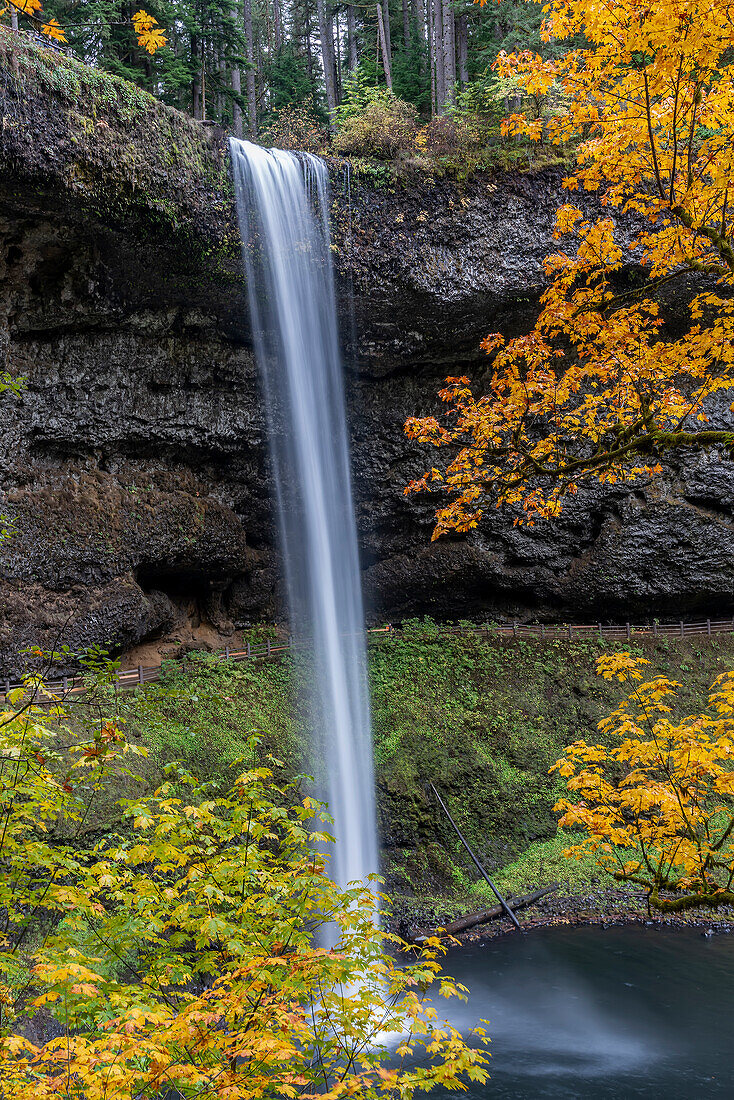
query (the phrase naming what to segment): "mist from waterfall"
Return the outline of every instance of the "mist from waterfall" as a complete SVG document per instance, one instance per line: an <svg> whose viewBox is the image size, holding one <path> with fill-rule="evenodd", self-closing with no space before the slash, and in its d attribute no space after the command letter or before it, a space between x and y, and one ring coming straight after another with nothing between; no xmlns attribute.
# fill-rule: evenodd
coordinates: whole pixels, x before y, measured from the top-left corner
<svg viewBox="0 0 734 1100"><path fill-rule="evenodd" d="M313 768L324 785L337 841L330 863L330 875L342 886L378 871L370 715L367 690L364 622L353 503L341 361L329 236L329 179L326 164L318 157L262 147L232 138L230 142L238 216L243 245L254 344L264 389L292 631L309 642L314 655L314 683L307 705L312 734Z"/></svg>

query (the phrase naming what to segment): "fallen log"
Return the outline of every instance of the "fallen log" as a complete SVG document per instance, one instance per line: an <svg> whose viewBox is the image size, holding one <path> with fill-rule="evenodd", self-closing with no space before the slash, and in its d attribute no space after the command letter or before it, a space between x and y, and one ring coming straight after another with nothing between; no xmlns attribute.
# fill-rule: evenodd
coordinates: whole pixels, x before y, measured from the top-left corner
<svg viewBox="0 0 734 1100"><path fill-rule="evenodd" d="M487 909L461 918L450 923L444 927L428 932L424 932L416 930L410 932L408 936L409 942L419 945L432 937L442 938L460 933L499 917L506 916L505 907L500 904ZM545 896L559 889L559 884L555 883L547 887L533 892L529 894L507 899L507 905L514 911L530 906Z"/></svg>

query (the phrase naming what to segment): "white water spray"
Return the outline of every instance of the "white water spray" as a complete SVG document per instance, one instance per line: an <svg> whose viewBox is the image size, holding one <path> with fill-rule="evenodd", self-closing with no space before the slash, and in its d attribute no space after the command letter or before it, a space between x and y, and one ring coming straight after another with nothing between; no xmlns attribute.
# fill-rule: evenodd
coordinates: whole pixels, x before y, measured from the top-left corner
<svg viewBox="0 0 734 1100"><path fill-rule="evenodd" d="M314 156L267 149L230 138L239 224L243 243L253 337L265 395L292 630L312 642L316 673L310 716L314 756L325 763L328 800L337 841L331 861L331 876L342 886L378 871L370 717L367 691L365 637L345 412L328 223L329 178L325 162Z"/></svg>

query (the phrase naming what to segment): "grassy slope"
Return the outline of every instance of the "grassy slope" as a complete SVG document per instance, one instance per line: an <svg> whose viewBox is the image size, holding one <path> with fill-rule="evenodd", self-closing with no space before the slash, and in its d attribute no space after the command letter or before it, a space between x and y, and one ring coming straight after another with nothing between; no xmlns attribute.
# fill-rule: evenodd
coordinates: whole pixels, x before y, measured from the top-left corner
<svg viewBox="0 0 734 1100"><path fill-rule="evenodd" d="M520 889L559 878L573 890L593 885L596 871L589 865L568 864L562 857L563 838L557 835L552 807L560 786L547 772L565 744L582 736L596 736L595 723L620 698L616 687L595 678L594 665L600 644L440 637L431 624L415 625L402 635L378 642L369 653L383 866L390 892L399 896L480 901L485 892L426 792L424 782L430 778L439 787L476 850L506 889ZM161 763L179 758L204 775L225 775L228 763L244 753L252 733L292 771L306 766L303 708L299 706L298 686L308 675L307 663L279 662L227 666L201 654L171 668L163 682L123 698L129 734L152 750L144 772L152 783ZM716 674L734 666L734 639L722 637L696 642L664 639L636 645L649 658L651 675L663 672L682 681L681 710L690 712L705 705L706 691Z"/></svg>

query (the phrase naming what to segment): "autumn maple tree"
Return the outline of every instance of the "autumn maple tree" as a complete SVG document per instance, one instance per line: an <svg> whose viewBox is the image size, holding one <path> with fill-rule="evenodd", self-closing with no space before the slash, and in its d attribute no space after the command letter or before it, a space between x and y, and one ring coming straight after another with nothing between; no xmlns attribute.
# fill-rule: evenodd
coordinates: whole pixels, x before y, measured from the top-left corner
<svg viewBox="0 0 734 1100"><path fill-rule="evenodd" d="M16 32L19 28L18 15L25 17L31 29L57 43L65 43L67 40L64 28L55 17L46 19L43 14L42 0L6 0L6 6L0 13L10 15L12 28ZM166 45L166 37L163 29L158 24L157 20L143 9L139 9L131 17L131 21L138 45L148 53L153 54L159 49ZM87 25L75 23L74 26Z"/></svg>
<svg viewBox="0 0 734 1100"><path fill-rule="evenodd" d="M602 655L597 664L601 676L631 685L633 691L599 726L607 743L574 742L551 770L565 779L570 794L557 802L561 826L585 834L582 840L565 851L566 856L578 858L589 851L616 880L645 887L651 907L667 912L734 904L734 672L719 675L710 692L706 713L675 718L674 705L680 684L664 677L643 682L643 668L648 662L625 653Z"/></svg>
<svg viewBox="0 0 734 1100"><path fill-rule="evenodd" d="M100 714L83 737L70 728L62 701L48 696L38 678L14 694L0 721L0 1094L19 1100L71 1097L81 1100L151 1100L166 1095L203 1100L254 1100L267 1097L410 1097L439 1083L451 1088L466 1080L485 1081L485 1055L439 1019L426 994L433 985L444 997L463 993L441 970L437 940L403 966L384 948L384 935L374 922L374 893L360 883L341 890L329 878L320 847L328 824L320 806L303 794L298 780L276 785L277 762L266 768L239 761L229 791L201 782L174 765L155 793L122 802L119 828L89 845L83 832L91 798L136 757L117 719ZM19 1024L40 1009L56 1016L58 1037L34 1043ZM331 947L320 944L320 929L329 924ZM389 1058L387 1032L402 1036Z"/></svg>
<svg viewBox="0 0 734 1100"><path fill-rule="evenodd" d="M537 101L552 93L559 107L543 119L516 113L504 122L504 133L575 149L575 164L563 184L570 194L590 192L595 200L559 208L555 236L567 240L564 249L545 258L547 284L537 322L527 334L508 340L494 333L482 345L492 358L492 378L485 394L476 394L467 378L449 378L440 396L447 405L446 416L408 419L407 434L446 453L446 460L411 483L405 491L437 491L442 495L434 535L476 527L487 504L508 505L518 523L558 514L564 496L590 477L605 482L649 476L666 450L681 447L715 447L725 454L734 448L734 433L725 415L717 415L717 394L734 386L734 3L730 0L550 0L543 29L544 39L582 43L554 61L528 53L499 56L497 68ZM662 303L671 286L691 301L684 333L665 331Z"/></svg>

